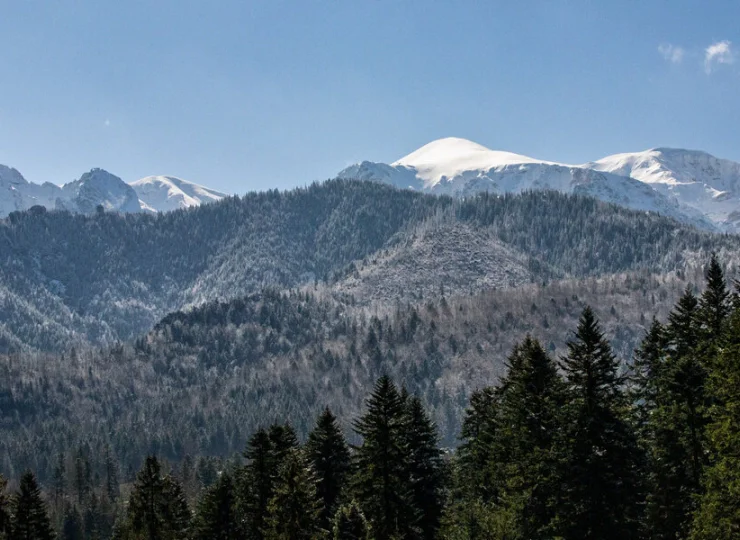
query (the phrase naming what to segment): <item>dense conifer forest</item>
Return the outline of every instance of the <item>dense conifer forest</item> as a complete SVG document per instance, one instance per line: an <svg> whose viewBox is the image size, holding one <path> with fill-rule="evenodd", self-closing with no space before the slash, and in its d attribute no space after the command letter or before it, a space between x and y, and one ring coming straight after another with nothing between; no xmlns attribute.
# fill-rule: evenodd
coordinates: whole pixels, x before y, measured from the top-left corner
<svg viewBox="0 0 740 540"><path fill-rule="evenodd" d="M0 534L7 538L122 539L399 539L526 539L539 538L594 539L653 538L736 539L740 523L737 502L740 389L740 299L728 284L717 258L711 259L701 294L687 286L665 317L651 321L628 366L622 366L604 332L604 326L590 305L581 308L565 348L554 354L536 334L523 333L509 352L499 384L476 389L467 396L457 449L444 448L430 410L416 392L386 375L379 376L358 414L342 422L328 406L319 411L302 437L286 416L255 428L238 452L218 458L206 453L189 455L177 462L154 450L134 468L106 444L102 449L83 445L66 448L50 457L52 473L43 481L31 470L0 480ZM174 327L181 315L164 320L157 331ZM261 316L219 313L214 307L208 317Z"/></svg>

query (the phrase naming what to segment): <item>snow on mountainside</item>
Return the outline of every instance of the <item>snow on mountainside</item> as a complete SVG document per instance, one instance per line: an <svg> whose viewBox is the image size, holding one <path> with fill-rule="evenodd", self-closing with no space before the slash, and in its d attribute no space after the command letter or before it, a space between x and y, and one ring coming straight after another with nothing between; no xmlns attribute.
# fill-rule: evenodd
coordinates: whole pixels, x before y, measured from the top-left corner
<svg viewBox="0 0 740 540"><path fill-rule="evenodd" d="M143 208L149 211L166 211L196 206L220 200L228 195L179 178L168 176L148 176L130 184L136 192Z"/></svg>
<svg viewBox="0 0 740 540"><path fill-rule="evenodd" d="M601 200L640 210L653 211L705 228L715 227L699 209L682 207L679 202L638 179L606 171L598 171L591 167L570 165L540 160L512 153L491 150L465 139L446 138L432 142L391 164L364 162L349 167L338 173L340 178L381 181L398 187L463 197L486 191L497 193L520 193L524 191L548 189L591 196Z"/></svg>
<svg viewBox="0 0 740 540"><path fill-rule="evenodd" d="M40 205L50 210L62 209L80 213L94 213L99 205L109 211L127 212L139 212L143 211L158 212L190 207L217 201L227 195L178 178L166 176L150 176L128 184L118 177L102 169L96 168L82 175L79 179L60 186L48 182L41 185L27 181L18 170L0 164L0 218L7 216L10 212L27 210L33 206Z"/></svg>
<svg viewBox="0 0 740 540"><path fill-rule="evenodd" d="M679 149L657 148L642 152L618 154L584 165L589 168L632 177L645 183L674 201L679 207L696 211L704 215L720 229L735 232L740 231L740 163L717 158L705 152Z"/></svg>

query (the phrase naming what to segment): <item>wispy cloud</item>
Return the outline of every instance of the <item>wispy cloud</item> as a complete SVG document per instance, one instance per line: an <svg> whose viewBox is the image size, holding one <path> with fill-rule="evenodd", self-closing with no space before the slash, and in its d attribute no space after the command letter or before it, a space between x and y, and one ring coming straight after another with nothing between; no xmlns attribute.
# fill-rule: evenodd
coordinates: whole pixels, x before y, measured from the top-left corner
<svg viewBox="0 0 740 540"><path fill-rule="evenodd" d="M659 53L663 56L665 60L674 64L678 64L682 62L685 52L683 48L679 46L671 44L665 43L658 46Z"/></svg>
<svg viewBox="0 0 740 540"><path fill-rule="evenodd" d="M705 49L705 70L707 74L711 73L715 64L733 64L735 57L731 42L727 40L723 40L712 44Z"/></svg>

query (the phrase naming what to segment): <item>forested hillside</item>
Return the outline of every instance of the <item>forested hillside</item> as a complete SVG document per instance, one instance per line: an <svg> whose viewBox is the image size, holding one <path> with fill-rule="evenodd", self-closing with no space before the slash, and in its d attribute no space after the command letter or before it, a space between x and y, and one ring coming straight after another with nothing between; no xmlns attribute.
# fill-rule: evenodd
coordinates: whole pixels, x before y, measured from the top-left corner
<svg viewBox="0 0 740 540"><path fill-rule="evenodd" d="M61 352L87 341L104 345L141 336L167 313L217 299L228 300L256 292L267 286L288 288L325 280L364 303L392 298L415 299L445 289L448 294L468 293L558 278L573 278L639 270L661 273L686 269L716 251L731 268L735 265L740 239L704 233L654 214L635 212L586 198L543 191L503 197L485 195L460 201L426 196L373 183L336 180L293 191L254 193L197 208L158 215L99 213L90 217L36 209L23 213L15 212L0 222L0 351L36 350Z"/></svg>
<svg viewBox="0 0 740 540"><path fill-rule="evenodd" d="M517 340L506 356L506 367L496 385L482 385L461 398L464 419L457 434L462 445L449 454L440 447L440 432L418 392L384 374L359 397L364 402L347 418L323 406L304 423L292 413L263 415L261 424L251 428L239 447L220 457L209 455L215 448L198 448L199 453L178 458L170 452L181 449L176 440L158 441L135 464L124 450L91 438L81 444L68 441L54 451L48 478L39 485L38 476L28 470L9 483L0 475L0 533L11 538L53 539L58 530L64 539L116 539L268 540L277 539L448 540L669 538L699 540L730 540L736 537L737 501L740 381L740 299L729 287L717 259L710 260L701 294L685 288L676 302L649 323L631 363L621 364L591 306L560 314L573 323L560 355L539 338L546 324ZM315 317L337 322L342 314L302 292L289 295L271 292L236 303L213 304L197 312L169 316L139 349L166 338L193 347L213 328L231 326L249 335L251 325L262 325L273 349L288 340L302 344ZM412 311L394 328L371 320L366 335L367 354L382 356L381 340L402 345L421 331L431 332L439 310L450 312L439 320L449 326L464 305L445 301L421 315ZM605 305L620 287L634 290L649 283L632 276L606 283L578 284ZM652 283L660 297L678 283ZM197 428L223 417L191 418ZM53 454L42 443L33 449L36 455ZM131 433L147 432L152 425L139 423ZM239 407L221 399L222 413ZM620 317L614 305L609 315Z"/></svg>

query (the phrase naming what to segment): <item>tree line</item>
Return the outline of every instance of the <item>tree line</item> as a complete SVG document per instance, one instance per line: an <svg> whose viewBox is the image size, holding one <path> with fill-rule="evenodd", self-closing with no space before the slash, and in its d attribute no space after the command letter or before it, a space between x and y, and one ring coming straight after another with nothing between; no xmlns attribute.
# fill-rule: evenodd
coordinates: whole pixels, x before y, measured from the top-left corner
<svg viewBox="0 0 740 540"><path fill-rule="evenodd" d="M740 298L729 290L719 263L713 257L706 276L707 287L699 297L687 288L664 322L654 320L628 369L622 369L592 309L585 307L565 354L556 360L535 337L527 336L513 348L507 362L508 370L497 386L479 389L471 395L457 451L440 449L436 427L419 398L383 375L376 383L352 429L358 444L349 444L333 412L325 408L303 445L290 424L275 424L255 431L242 455L219 465L191 495L184 467L169 470L156 456L149 456L131 485L121 485L112 458L110 471L95 480L85 480L85 466L75 492L62 487L57 502L49 489L43 498L34 474L26 472L10 496L3 480L0 491L0 533L10 540L55 538L174 539L227 539L259 540L316 538L393 540L549 539L738 539L740 520L737 489L740 474ZM90 516L90 505L98 507L97 515Z"/></svg>

